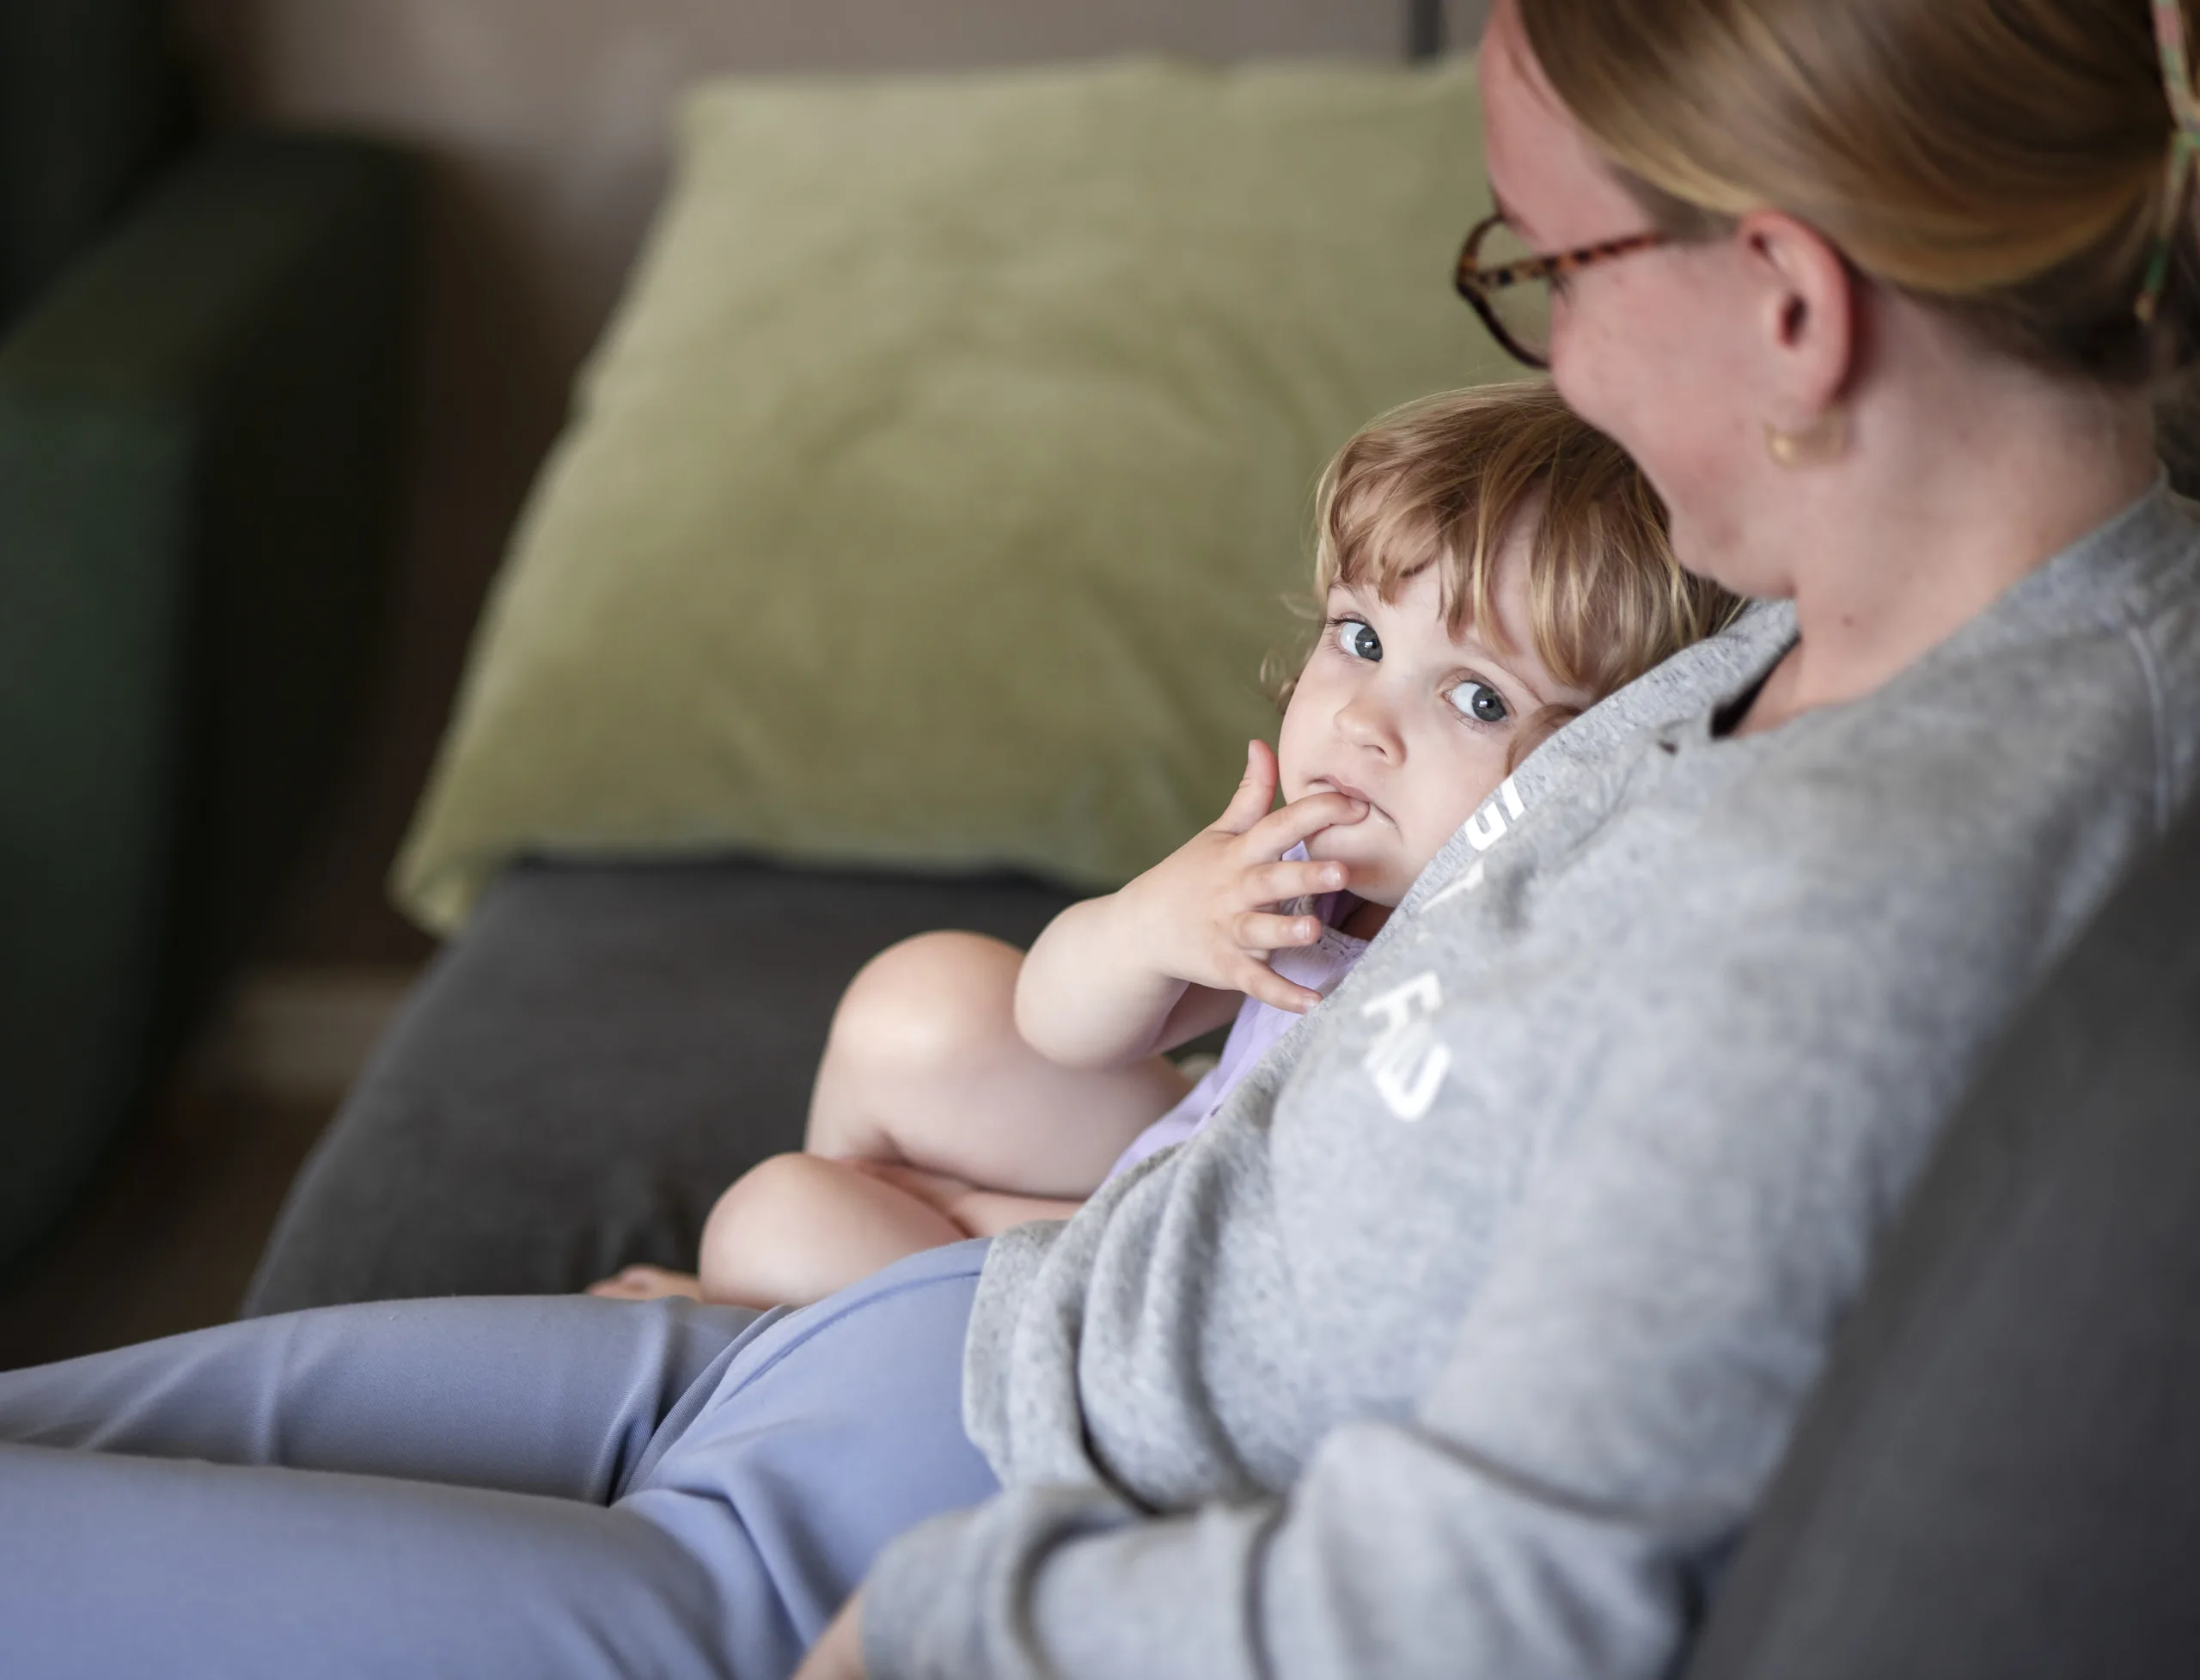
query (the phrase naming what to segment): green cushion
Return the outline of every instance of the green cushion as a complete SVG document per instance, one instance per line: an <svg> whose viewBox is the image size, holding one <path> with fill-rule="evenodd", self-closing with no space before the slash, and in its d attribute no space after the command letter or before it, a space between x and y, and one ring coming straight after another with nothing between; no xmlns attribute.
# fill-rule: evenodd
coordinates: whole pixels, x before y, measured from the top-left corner
<svg viewBox="0 0 2200 1680"><path fill-rule="evenodd" d="M1460 238L1485 199L1471 67L1201 69L1143 60L1068 70L874 82L721 82L687 106L676 187L493 591L453 726L396 873L400 899L429 926L450 929L515 852L630 856L739 849L798 860L950 869L1009 866L1097 888L1144 868L1219 810L1239 775L1246 737L1274 729L1261 664L1304 636L1284 600L1308 579L1311 493L1323 461L1360 423L1397 401L1503 371L1448 278Z"/></svg>

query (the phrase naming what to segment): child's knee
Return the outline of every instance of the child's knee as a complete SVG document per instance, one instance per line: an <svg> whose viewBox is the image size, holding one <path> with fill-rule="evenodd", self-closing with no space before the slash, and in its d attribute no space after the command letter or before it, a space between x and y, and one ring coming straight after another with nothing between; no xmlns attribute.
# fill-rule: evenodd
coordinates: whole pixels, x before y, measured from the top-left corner
<svg viewBox="0 0 2200 1680"><path fill-rule="evenodd" d="M1001 941L965 932L925 933L892 946L866 964L851 983L834 1014L827 1054L889 1078L920 1078L937 1070L959 1070L976 1051L1013 1031L1013 995L1023 953Z"/></svg>
<svg viewBox="0 0 2200 1680"><path fill-rule="evenodd" d="M706 1225L699 1268L704 1298L754 1306L808 1304L918 1250L956 1240L966 1233L943 1213L908 1190L875 1178L854 1164L806 1154L788 1154L763 1161L720 1197Z"/></svg>
<svg viewBox="0 0 2200 1680"><path fill-rule="evenodd" d="M759 1215L791 1207L797 1210L817 1194L819 1171L832 1172L834 1164L803 1153L785 1153L767 1158L736 1180L718 1197L706 1221L703 1241L706 1251L715 1240L755 1225Z"/></svg>
<svg viewBox="0 0 2200 1680"><path fill-rule="evenodd" d="M772 1157L758 1164L721 1194L706 1219L702 1234L699 1269L706 1297L730 1299L725 1286L748 1276L754 1255L773 1249L785 1241L790 1230L798 1234L815 1216L819 1200L831 1194L833 1176L848 1170L815 1156L792 1152Z"/></svg>

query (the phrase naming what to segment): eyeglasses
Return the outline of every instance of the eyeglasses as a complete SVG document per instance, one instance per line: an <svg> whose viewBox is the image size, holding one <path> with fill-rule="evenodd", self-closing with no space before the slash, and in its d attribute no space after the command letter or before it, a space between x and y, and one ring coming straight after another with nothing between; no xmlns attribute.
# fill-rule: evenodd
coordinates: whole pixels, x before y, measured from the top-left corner
<svg viewBox="0 0 2200 1680"><path fill-rule="evenodd" d="M1668 241L1668 235L1651 230L1555 254L1532 253L1506 223L1501 211L1485 218L1470 231L1459 255L1455 277L1456 290L1473 308L1498 343L1515 358L1532 369L1547 369L1549 363L1553 282L1596 264L1662 246Z"/></svg>

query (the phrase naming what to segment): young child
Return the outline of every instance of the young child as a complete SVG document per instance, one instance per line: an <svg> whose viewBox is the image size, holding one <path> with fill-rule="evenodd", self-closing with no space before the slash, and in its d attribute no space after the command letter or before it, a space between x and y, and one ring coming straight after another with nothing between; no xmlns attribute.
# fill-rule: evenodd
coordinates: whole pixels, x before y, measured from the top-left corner
<svg viewBox="0 0 2200 1680"><path fill-rule="evenodd" d="M636 1299L674 1292L751 1305L810 1303L916 1250L1070 1213L1107 1176L1195 1133L1263 1053L1342 979L1425 865L1528 751L1567 719L1727 620L1739 603L1678 568L1658 500L1623 453L1567 412L1547 385L1519 384L1446 394L1390 415L1350 442L1325 474L1318 501L1316 586L1324 624L1287 696L1277 749L1251 742L1244 778L1219 821L1116 893L1072 906L1024 953L974 933L928 933L886 950L856 977L838 1008L815 1088L805 1152L765 1161L726 1191L706 1222L700 1278L634 1266L591 1292ZM1234 1021L1219 1063L1195 1085L1162 1054Z"/></svg>

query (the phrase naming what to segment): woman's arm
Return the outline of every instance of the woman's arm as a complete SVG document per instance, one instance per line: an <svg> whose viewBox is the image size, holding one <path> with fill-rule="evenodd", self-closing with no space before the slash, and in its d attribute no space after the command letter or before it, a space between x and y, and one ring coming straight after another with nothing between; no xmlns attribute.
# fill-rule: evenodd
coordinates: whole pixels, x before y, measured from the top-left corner
<svg viewBox="0 0 2200 1680"><path fill-rule="evenodd" d="M1016 1026L1035 1050L1072 1068L1115 1066L1150 1055L1228 1021L1244 994L1299 1013L1312 1008L1320 996L1278 976L1265 960L1273 950L1311 944L1321 932L1314 917L1276 914L1277 903L1342 889L1348 882L1342 864L1282 860L1284 853L1321 828L1360 821L1367 807L1339 793L1319 794L1271 813L1278 778L1274 750L1255 741L1240 787L1217 823L1119 891L1072 906L1048 925L1024 962L1015 998Z"/></svg>

